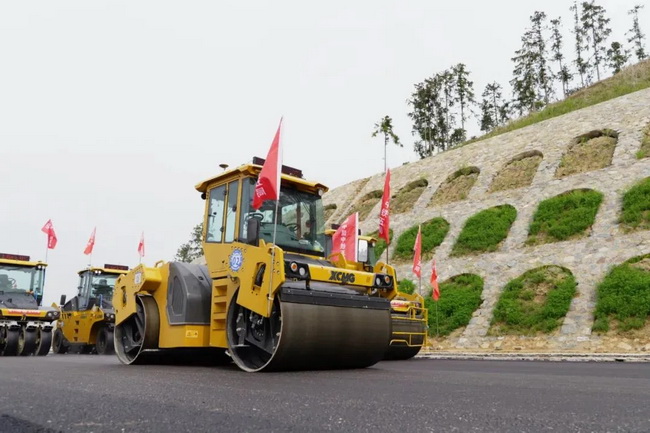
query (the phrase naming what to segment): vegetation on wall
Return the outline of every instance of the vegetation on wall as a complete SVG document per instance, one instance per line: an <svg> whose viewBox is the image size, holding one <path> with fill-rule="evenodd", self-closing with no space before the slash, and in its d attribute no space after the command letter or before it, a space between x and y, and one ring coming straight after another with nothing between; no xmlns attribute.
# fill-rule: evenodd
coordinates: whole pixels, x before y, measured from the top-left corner
<svg viewBox="0 0 650 433"><path fill-rule="evenodd" d="M342 220L348 216L356 212L359 212L359 221L365 220L374 207L380 200L383 194L383 190L375 190L366 194L360 198L349 212L349 214L342 217Z"/></svg>
<svg viewBox="0 0 650 433"><path fill-rule="evenodd" d="M324 213L324 220L326 221L333 215L337 208L337 206L335 203L332 203L328 204L323 207Z"/></svg>
<svg viewBox="0 0 650 433"><path fill-rule="evenodd" d="M493 192L524 187L531 184L543 157L542 153L538 151L531 151L520 154L504 166L501 170L495 177L490 185L489 192Z"/></svg>
<svg viewBox="0 0 650 433"><path fill-rule="evenodd" d="M603 194L597 191L586 189L580 189L567 192L543 201L538 206L529 229L529 234L526 244L533 245L561 241L588 235L587 231L593 224L600 205L603 199Z"/></svg>
<svg viewBox="0 0 650 433"><path fill-rule="evenodd" d="M557 178L579 173L600 169L610 165L618 138L618 133L610 129L592 131L575 138L562 158L559 166L555 174Z"/></svg>
<svg viewBox="0 0 650 433"><path fill-rule="evenodd" d="M650 254L631 259L613 268L606 276L602 282L597 288L597 299L593 331L603 333L615 329L621 331L627 331L644 327L650 315Z"/></svg>
<svg viewBox="0 0 650 433"><path fill-rule="evenodd" d="M399 191L395 196L391 198L390 207L391 214L397 214L406 212L411 210L425 189L428 185L428 181L425 179L420 179L409 183L399 190Z"/></svg>
<svg viewBox="0 0 650 433"><path fill-rule="evenodd" d="M523 335L533 335L537 333L549 333L558 328L569 309L572 298L575 296L577 283L569 270L556 266L546 266L527 271L519 277L509 282L505 287L495 307L488 335L502 335L506 334Z"/></svg>
<svg viewBox="0 0 650 433"><path fill-rule="evenodd" d="M398 291L403 293L412 294L415 292L416 286L414 282L410 280L406 279L403 279L398 281Z"/></svg>
<svg viewBox="0 0 650 433"><path fill-rule="evenodd" d="M624 194L623 199L622 212L620 220L624 230L628 231L646 229L650 229L650 176L637 183Z"/></svg>
<svg viewBox="0 0 650 433"><path fill-rule="evenodd" d="M429 335L436 335L445 336L458 329L467 326L474 312L482 304L481 295L483 290L484 282L480 276L473 274L460 274L449 279L439 284L440 292L440 299L436 302L430 297L431 291L428 287L428 293L425 297L425 305L428 309L428 313ZM436 304L437 303L438 318L436 322Z"/></svg>
<svg viewBox="0 0 650 433"><path fill-rule="evenodd" d="M441 244L449 230L449 223L442 218L437 217L430 220L422 224L422 254L425 258L431 256L434 249ZM412 258L414 245L418 230L418 226L416 225L402 233L399 237L393 254L393 258L398 259L407 260Z"/></svg>
<svg viewBox="0 0 650 433"><path fill-rule="evenodd" d="M463 200L467 198L471 189L476 181L480 172L480 170L476 167L466 167L457 171L447 178L439 187L434 194L429 205L438 205Z"/></svg>
<svg viewBox="0 0 650 433"><path fill-rule="evenodd" d="M517 216L517 211L512 205L501 205L484 210L474 215L467 220L452 250L451 255L456 256L468 254L495 251L498 249L501 243L508 235L509 231Z"/></svg>

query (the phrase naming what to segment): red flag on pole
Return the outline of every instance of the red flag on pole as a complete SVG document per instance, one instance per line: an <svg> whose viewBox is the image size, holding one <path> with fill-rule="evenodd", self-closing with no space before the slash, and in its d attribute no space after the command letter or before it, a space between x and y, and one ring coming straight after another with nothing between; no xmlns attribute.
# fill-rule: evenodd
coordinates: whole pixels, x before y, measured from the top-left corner
<svg viewBox="0 0 650 433"><path fill-rule="evenodd" d="M140 241L139 242L137 250L140 257L144 257L145 255L145 248L144 237L144 233L142 232Z"/></svg>
<svg viewBox="0 0 650 433"><path fill-rule="evenodd" d="M414 246L414 252L413 267L412 269L414 274L419 278L421 277L421 226L419 226Z"/></svg>
<svg viewBox="0 0 650 433"><path fill-rule="evenodd" d="M430 284L432 288L432 298L436 301L438 301L440 297L440 291L437 277L438 277L436 269L436 266L435 259L432 264L432 273L430 281Z"/></svg>
<svg viewBox="0 0 650 433"><path fill-rule="evenodd" d="M87 255L91 255L94 247L95 242L96 228L95 226L84 250L84 254Z"/></svg>
<svg viewBox="0 0 650 433"><path fill-rule="evenodd" d="M330 254L342 253L347 261L357 262L358 242L358 213L354 213L347 218L340 226L332 236L332 253Z"/></svg>
<svg viewBox="0 0 650 433"><path fill-rule="evenodd" d="M388 245L390 242L390 233L389 229L390 221L390 216L389 212L390 206L390 168L386 172L385 180L384 189L382 197L381 207L379 219L379 229L378 231L380 239L384 239Z"/></svg>
<svg viewBox="0 0 650 433"><path fill-rule="evenodd" d="M48 237L47 246L48 249L53 249L56 247L58 239L55 233L51 220L50 218L42 228L41 231L47 234Z"/></svg>
<svg viewBox="0 0 650 433"><path fill-rule="evenodd" d="M281 119L276 133L255 186L252 207L258 210L265 200L277 200L279 196L282 156L280 142L280 136L282 123Z"/></svg>

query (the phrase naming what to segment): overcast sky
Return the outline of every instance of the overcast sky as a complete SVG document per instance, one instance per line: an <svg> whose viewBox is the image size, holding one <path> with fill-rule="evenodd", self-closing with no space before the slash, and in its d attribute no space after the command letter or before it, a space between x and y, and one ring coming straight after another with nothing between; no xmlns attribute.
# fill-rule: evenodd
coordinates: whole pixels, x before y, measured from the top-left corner
<svg viewBox="0 0 650 433"><path fill-rule="evenodd" d="M511 77L511 58L533 11L544 10L549 17L562 16L569 44L570 0L520 1L330 1L321 3L301 1L45 1L2 1L0 9L0 252L27 254L44 260L46 237L39 229L51 218L60 241L50 253L45 301L48 305L62 293L75 294L76 272L89 262L82 252L93 227L98 226L93 264L118 263L132 266L138 263L137 246L141 231L145 231L147 264L173 257L179 244L187 240L192 227L202 219L203 203L193 185L219 171L220 162L235 165L249 161L254 155L265 156L280 118L284 114L284 163L304 169L306 177L334 187L383 170L382 140L369 137L374 123L387 114L394 118L395 130L405 144L404 149L389 148L389 165L394 167L415 159L406 102L415 83L458 62L467 63L479 95L487 82L496 81L505 85ZM632 21L626 11L641 0L600 0L612 21L613 39L622 40ZM650 34L649 6L640 14L643 31Z"/></svg>

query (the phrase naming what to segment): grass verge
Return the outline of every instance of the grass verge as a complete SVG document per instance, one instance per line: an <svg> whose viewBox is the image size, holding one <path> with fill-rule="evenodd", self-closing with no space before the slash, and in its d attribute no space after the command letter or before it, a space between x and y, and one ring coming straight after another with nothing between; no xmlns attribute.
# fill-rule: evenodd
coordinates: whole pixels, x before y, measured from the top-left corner
<svg viewBox="0 0 650 433"><path fill-rule="evenodd" d="M640 159L650 156L650 122L644 129L642 133L641 147L640 148L636 155L637 158Z"/></svg>
<svg viewBox="0 0 650 433"><path fill-rule="evenodd" d="M449 230L449 223L442 218L434 218L422 224L422 254L425 258L430 256L434 249L441 244ZM407 260L413 258L413 250L418 230L418 226L416 225L402 233L399 237L393 255L393 259L398 259Z"/></svg>
<svg viewBox="0 0 650 433"><path fill-rule="evenodd" d="M650 315L650 254L631 259L613 268L597 288L597 299L594 324L592 330L598 333L608 332L615 324L617 331L626 331L643 328Z"/></svg>
<svg viewBox="0 0 650 433"><path fill-rule="evenodd" d="M601 130L595 130L575 138L570 145L567 151L563 156L554 177L559 178L579 173L600 169L611 165L612 160L616 145L618 141L618 133L610 129L605 129Z"/></svg>
<svg viewBox="0 0 650 433"><path fill-rule="evenodd" d="M502 241L505 240L513 223L516 219L517 213L516 209L510 205L501 205L484 210L474 215L467 220L450 255L457 256L473 253L478 253L496 251L499 247Z"/></svg>
<svg viewBox="0 0 650 433"><path fill-rule="evenodd" d="M531 245L561 241L586 235L586 231L593 225L599 207L603 199L603 194L597 191L586 189L568 191L567 192L543 201L539 205L529 229L529 234L526 244Z"/></svg>
<svg viewBox="0 0 650 433"><path fill-rule="evenodd" d="M494 192L525 187L531 184L543 157L542 153L538 151L530 151L517 156L502 168L502 169L495 177L490 185L489 192Z"/></svg>
<svg viewBox="0 0 650 433"><path fill-rule="evenodd" d="M438 188L432 197L429 206L445 204L466 199L478 176L481 171L476 167L466 167L457 171L447 178Z"/></svg>
<svg viewBox="0 0 650 433"><path fill-rule="evenodd" d="M375 258L380 261L382 253L387 249L388 245L384 239L379 239L379 235L378 231L375 231L367 235L376 239L375 250ZM393 230L389 228L389 238L392 242L393 238Z"/></svg>
<svg viewBox="0 0 650 433"><path fill-rule="evenodd" d="M624 230L629 231L645 229L650 229L650 176L640 181L626 192L623 197L622 211L620 221Z"/></svg>
<svg viewBox="0 0 650 433"><path fill-rule="evenodd" d="M458 329L467 326L474 312L482 304L481 295L484 283L480 276L473 274L461 274L440 283L440 297L438 302L434 301L431 297L429 288L429 295L425 296L425 305L428 309L428 314L429 334L445 336ZM437 305L437 321L436 318L436 303Z"/></svg>
<svg viewBox="0 0 650 433"><path fill-rule="evenodd" d="M365 220L368 215L374 207L380 200L383 194L383 190L375 190L368 193L363 196L358 200L348 214L350 215L356 212L359 212L359 221ZM343 216L342 220L348 216Z"/></svg>
<svg viewBox="0 0 650 433"><path fill-rule="evenodd" d="M546 266L528 271L519 277L509 282L505 287L496 305L488 335L533 335L539 333L549 333L558 328L569 309L572 298L575 296L577 283L571 272L566 269L556 266Z"/></svg>

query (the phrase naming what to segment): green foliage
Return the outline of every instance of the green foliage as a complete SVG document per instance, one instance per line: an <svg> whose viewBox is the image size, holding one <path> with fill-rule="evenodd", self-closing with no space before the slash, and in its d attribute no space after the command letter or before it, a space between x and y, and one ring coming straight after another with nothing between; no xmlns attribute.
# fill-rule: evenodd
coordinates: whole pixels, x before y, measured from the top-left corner
<svg viewBox="0 0 650 433"><path fill-rule="evenodd" d="M403 293L412 294L415 292L416 286L414 282L408 279L398 280L398 291Z"/></svg>
<svg viewBox="0 0 650 433"><path fill-rule="evenodd" d="M532 335L538 333L549 333L559 327L570 306L571 300L575 296L577 284L574 277L568 270L555 266L546 266L528 271L519 277L509 282L505 287L495 307L490 329L490 335L514 334L519 335Z"/></svg>
<svg viewBox="0 0 650 433"><path fill-rule="evenodd" d="M642 328L650 315L650 254L631 259L612 269L597 288L597 299L593 332L607 332L615 319L618 330L623 331Z"/></svg>
<svg viewBox="0 0 650 433"><path fill-rule="evenodd" d="M502 205L483 210L468 219L465 224L451 253L452 257L475 252L483 252L496 251L501 243L507 236L512 225L516 218L517 212L513 206L509 205Z"/></svg>
<svg viewBox="0 0 650 433"><path fill-rule="evenodd" d="M429 296L425 297L425 305L428 309L428 313L429 335L436 335L436 307L438 312L438 329L439 335L448 335L456 329L466 326L471 319L473 312L482 304L481 295L484 283L480 276L472 274L462 274L451 278L439 284L440 291L441 295L439 301L435 301Z"/></svg>
<svg viewBox="0 0 650 433"><path fill-rule="evenodd" d="M374 238L377 240L375 246L375 256L377 260L381 260L381 256L388 246L388 245L384 239L378 239L378 231L375 231L367 235ZM393 238L393 230L389 228L389 238L392 242Z"/></svg>
<svg viewBox="0 0 650 433"><path fill-rule="evenodd" d="M391 213L396 214L406 212L410 210L421 195L424 190L428 185L428 181L425 179L420 179L409 183L401 189L399 191L391 200L390 207Z"/></svg>
<svg viewBox="0 0 650 433"><path fill-rule="evenodd" d="M449 229L449 223L442 218L434 218L422 224L422 254L424 255L431 252L442 243ZM397 242L393 256L396 259L408 259L412 258L414 245L418 230L418 226L416 225L407 230L400 235Z"/></svg>
<svg viewBox="0 0 650 433"><path fill-rule="evenodd" d="M623 197L623 203L620 221L624 226L624 228L629 230L650 229L650 176L639 182L626 192Z"/></svg>
<svg viewBox="0 0 650 433"><path fill-rule="evenodd" d="M202 242L203 223L200 223L192 229L190 240L186 243L182 244L178 249L174 260L188 263L203 255Z"/></svg>
<svg viewBox="0 0 650 433"><path fill-rule="evenodd" d="M530 245L560 241L581 235L593 224L599 207L603 199L603 194L597 191L584 189L570 191L548 199L541 202L533 217L533 221L530 226L528 239L526 243Z"/></svg>

